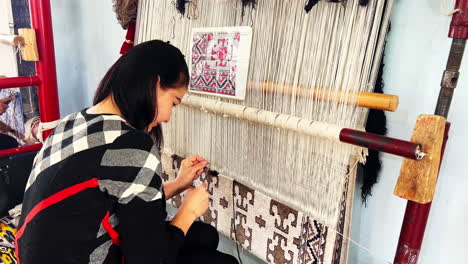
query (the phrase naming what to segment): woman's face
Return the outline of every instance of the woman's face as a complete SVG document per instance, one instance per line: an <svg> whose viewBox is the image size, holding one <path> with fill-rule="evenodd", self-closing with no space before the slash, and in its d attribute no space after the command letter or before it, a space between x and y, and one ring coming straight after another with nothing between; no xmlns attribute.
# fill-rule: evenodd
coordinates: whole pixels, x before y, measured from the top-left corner
<svg viewBox="0 0 468 264"><path fill-rule="evenodd" d="M151 129L164 122L166 123L170 121L171 116L173 107L181 103L181 101L187 91L187 87L185 86L167 89L162 89L158 80L157 89L157 116L155 120L148 126L148 131L151 131Z"/></svg>

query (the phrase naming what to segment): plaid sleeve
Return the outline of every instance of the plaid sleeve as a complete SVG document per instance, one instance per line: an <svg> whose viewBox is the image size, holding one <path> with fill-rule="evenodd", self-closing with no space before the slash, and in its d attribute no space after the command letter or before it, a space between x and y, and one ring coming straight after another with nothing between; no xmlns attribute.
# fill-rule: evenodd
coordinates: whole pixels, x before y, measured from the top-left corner
<svg viewBox="0 0 468 264"><path fill-rule="evenodd" d="M101 174L99 178L99 186L115 203L115 213L119 222L118 231L120 236L121 248L126 263L174 263L178 252L183 242L184 236L183 232L176 227L165 223L166 214L165 199L160 175L161 167L159 151L147 134L137 131L131 131L117 138L105 152L101 162Z"/></svg>

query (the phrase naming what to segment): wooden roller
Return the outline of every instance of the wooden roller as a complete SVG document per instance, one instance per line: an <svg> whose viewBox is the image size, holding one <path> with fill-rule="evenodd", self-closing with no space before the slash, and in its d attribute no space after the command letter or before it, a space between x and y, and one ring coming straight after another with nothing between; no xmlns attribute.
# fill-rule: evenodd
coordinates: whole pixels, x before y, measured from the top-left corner
<svg viewBox="0 0 468 264"><path fill-rule="evenodd" d="M444 117L433 115L419 115L410 141L421 144L422 148L426 155L422 160L415 160L404 158L396 186L393 194L405 199L424 204L432 201L434 195L440 163L441 155L441 150L443 141L446 122Z"/></svg>
<svg viewBox="0 0 468 264"><path fill-rule="evenodd" d="M355 93L351 91L346 93L341 91L329 93L327 90L323 89L314 88L312 92L313 99L327 101L337 100L341 103L354 104L361 107L395 112L399 103L399 96L394 95L366 92L359 92ZM295 95L302 97L310 96L312 87L300 86L295 86L286 84L284 85L280 85L274 82L268 81L260 82L250 81L248 86L270 92L279 92L283 94L292 95L295 89Z"/></svg>

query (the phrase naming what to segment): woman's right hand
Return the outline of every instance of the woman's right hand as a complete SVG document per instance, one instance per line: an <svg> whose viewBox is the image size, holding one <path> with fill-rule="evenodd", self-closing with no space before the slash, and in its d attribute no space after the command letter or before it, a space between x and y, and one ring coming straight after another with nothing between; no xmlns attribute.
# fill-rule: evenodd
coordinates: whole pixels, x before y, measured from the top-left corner
<svg viewBox="0 0 468 264"><path fill-rule="evenodd" d="M198 187L187 190L185 196L184 200L177 213L170 224L179 228L187 235L188 230L194 221L205 213L208 208L209 198L207 190L206 190L208 184L204 183Z"/></svg>
<svg viewBox="0 0 468 264"><path fill-rule="evenodd" d="M205 213L208 208L209 204L209 195L207 189L207 183L202 183L199 187L187 190L185 196L184 200L179 210L184 211L194 215L195 219L201 216Z"/></svg>

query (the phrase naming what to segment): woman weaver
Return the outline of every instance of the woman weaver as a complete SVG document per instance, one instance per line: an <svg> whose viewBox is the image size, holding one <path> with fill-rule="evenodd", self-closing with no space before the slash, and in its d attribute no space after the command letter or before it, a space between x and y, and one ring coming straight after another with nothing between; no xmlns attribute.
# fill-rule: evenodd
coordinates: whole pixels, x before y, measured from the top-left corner
<svg viewBox="0 0 468 264"><path fill-rule="evenodd" d="M52 263L209 263L238 263L235 258L217 251L218 233L212 226L194 221L208 209L208 195L205 184L191 190L192 181L198 177L208 162L196 155L185 159L175 181L162 184L159 148L162 142L161 123L170 121L172 108L180 103L187 90L189 78L186 62L180 51L169 43L153 40L136 46L120 58L109 70L99 85L94 100L94 106L65 117L47 139L36 158L26 187L22 216L17 234L17 254L21 264ZM187 189L185 199L172 221L166 222L166 200Z"/></svg>

